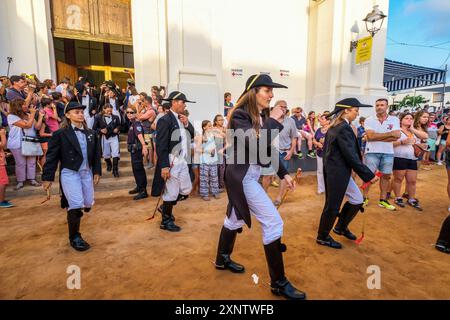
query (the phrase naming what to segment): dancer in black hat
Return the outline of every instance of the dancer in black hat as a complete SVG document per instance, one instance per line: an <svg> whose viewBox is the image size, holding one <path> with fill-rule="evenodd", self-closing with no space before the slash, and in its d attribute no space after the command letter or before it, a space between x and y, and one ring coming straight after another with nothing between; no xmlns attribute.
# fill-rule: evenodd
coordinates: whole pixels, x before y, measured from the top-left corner
<svg viewBox="0 0 450 320"><path fill-rule="evenodd" d="M223 270L227 269L235 273L244 273L244 266L234 262L231 258L237 233L241 232L244 225L251 227L250 211L261 224L263 235L263 243L271 281L271 291L288 299L302 300L306 298L306 294L298 290L286 279L282 254L286 250L286 246L280 242L283 230L283 222L277 210L268 196L258 182L260 176L261 166L269 166L272 162L262 163L260 157L271 157L272 153L273 130L281 131L283 127L281 123L284 113L280 107L275 107L268 115L269 105L273 95L273 88L288 88L280 84L274 83L268 75L253 75L247 81L245 90L234 108L230 111L229 120L229 128L236 131L232 138L230 152L231 152L230 161L226 164L225 175L225 183L229 200L226 217L220 234L215 265L217 269ZM285 180L289 188L294 189L294 182L282 164L278 162L279 166L277 174L280 178ZM265 140L266 144L264 147L261 142ZM277 159L279 153L274 151ZM272 163L275 168L277 163ZM243 150L244 154L238 154Z"/></svg>
<svg viewBox="0 0 450 320"><path fill-rule="evenodd" d="M190 154L190 145L192 137L194 137L194 129L192 125L184 114L186 105L186 102L196 103L192 101L189 101L183 93L176 91L170 94L165 100L170 102L171 107L168 113L158 120L157 125L156 150L157 156L157 161L152 188L152 197L159 197L162 195L163 204L161 208L162 214L162 220L160 228L171 232L177 232L182 229L174 223L173 208L179 201L187 199L192 189L192 185L189 172L188 164L186 159Z"/></svg>
<svg viewBox="0 0 450 320"><path fill-rule="evenodd" d="M70 102L65 109L65 119L60 129L54 133L50 140L48 149L46 162L43 169L42 179L44 188L48 193L55 176L59 163L60 177L60 185L62 192L61 208L68 208L67 220L68 222L70 244L76 251L84 251L90 248L89 244L81 237L80 231L80 223L83 212L89 212L94 202L94 184L98 184L101 174L101 149L99 139L96 133L88 128L85 122L84 115L84 110L86 107L76 102Z"/></svg>
<svg viewBox="0 0 450 320"><path fill-rule="evenodd" d="M352 170L365 182L376 182L378 179L367 166L363 164L360 150L357 139L350 124L358 116L359 108L372 106L361 104L356 98L348 98L337 103L333 112L327 117L335 116L328 129L323 150L323 157L324 175L326 194L326 200L320 222L317 239L318 244L327 246L337 249L343 248L341 244L333 239L329 234L335 222L337 215L339 219L333 230L336 234L341 235L351 240L356 240L356 236L352 234L348 228L349 224L355 217L358 212L363 210L363 197L357 185L351 176ZM339 212L344 196L347 196L348 200Z"/></svg>
<svg viewBox="0 0 450 320"><path fill-rule="evenodd" d="M119 178L120 143L119 139L120 125L120 118L112 114L112 106L108 104L104 104L102 113L95 116L94 123L92 128L98 135L101 141L102 149L103 153L103 157L107 165L107 171L113 173L114 177Z"/></svg>

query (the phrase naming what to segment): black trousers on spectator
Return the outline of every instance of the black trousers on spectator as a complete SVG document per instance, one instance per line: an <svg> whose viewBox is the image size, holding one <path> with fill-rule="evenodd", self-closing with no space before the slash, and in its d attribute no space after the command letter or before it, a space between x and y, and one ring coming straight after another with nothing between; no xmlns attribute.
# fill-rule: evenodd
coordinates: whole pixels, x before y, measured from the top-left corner
<svg viewBox="0 0 450 320"><path fill-rule="evenodd" d="M131 160L133 173L138 191L141 192L147 189L147 179L146 172L144 168L143 160L143 156L141 151L136 151L138 152L131 153Z"/></svg>
<svg viewBox="0 0 450 320"><path fill-rule="evenodd" d="M446 246L450 246L450 214L444 221L441 228L440 234L438 238L437 242L442 242L446 244Z"/></svg>

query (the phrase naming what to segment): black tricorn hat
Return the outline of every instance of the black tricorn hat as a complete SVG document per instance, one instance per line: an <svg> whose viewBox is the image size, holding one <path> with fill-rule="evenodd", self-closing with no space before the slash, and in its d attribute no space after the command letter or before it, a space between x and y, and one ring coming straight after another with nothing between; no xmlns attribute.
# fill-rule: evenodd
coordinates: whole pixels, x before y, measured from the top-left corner
<svg viewBox="0 0 450 320"><path fill-rule="evenodd" d="M357 99L355 98L346 98L336 103L335 108L331 113L327 115L327 118L329 118L343 110L356 107L359 108L370 108L374 106L363 104Z"/></svg>
<svg viewBox="0 0 450 320"><path fill-rule="evenodd" d="M186 97L186 95L178 91L173 91L175 92L171 92L169 96L167 98L161 99L165 101L181 100L185 102L193 103L197 103L194 101L189 101Z"/></svg>
<svg viewBox="0 0 450 320"><path fill-rule="evenodd" d="M74 102L70 102L65 106L64 113L65 114L70 111L72 110L79 109L83 109L83 111L86 107L78 103L79 102Z"/></svg>
<svg viewBox="0 0 450 320"><path fill-rule="evenodd" d="M259 87L263 86L273 88L285 88L287 89L288 87L278 83L273 82L272 78L269 75L265 74L256 74L249 77L246 83L246 86L244 91L241 95L238 101L249 91L253 88Z"/></svg>
<svg viewBox="0 0 450 320"><path fill-rule="evenodd" d="M248 92L250 89L263 86L273 88L288 88L288 87L278 83L273 82L272 78L269 75L265 74L260 74L258 75L253 75L249 77L246 83L246 88L245 92Z"/></svg>

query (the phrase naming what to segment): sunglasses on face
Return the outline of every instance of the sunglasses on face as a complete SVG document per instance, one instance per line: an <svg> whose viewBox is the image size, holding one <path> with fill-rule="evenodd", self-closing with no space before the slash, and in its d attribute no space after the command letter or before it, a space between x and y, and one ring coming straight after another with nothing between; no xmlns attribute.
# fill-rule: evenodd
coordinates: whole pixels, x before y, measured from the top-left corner
<svg viewBox="0 0 450 320"><path fill-rule="evenodd" d="M135 114L135 112L125 112L128 114Z"/></svg>

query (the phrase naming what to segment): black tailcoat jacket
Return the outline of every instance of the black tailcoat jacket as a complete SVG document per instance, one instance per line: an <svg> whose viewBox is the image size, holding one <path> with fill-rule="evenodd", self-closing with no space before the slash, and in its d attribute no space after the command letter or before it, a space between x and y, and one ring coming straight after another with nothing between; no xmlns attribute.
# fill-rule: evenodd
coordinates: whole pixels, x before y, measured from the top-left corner
<svg viewBox="0 0 450 320"><path fill-rule="evenodd" d="M276 136L271 130L278 130L280 133L284 126L274 119L262 115L263 124L261 128L259 137L252 136L247 134L244 139L234 135L230 148L233 150L233 163L227 163L225 167L225 184L227 191L229 203L227 209L227 215L229 218L234 207L236 216L240 220L244 220L247 226L251 228L251 220L250 211L244 191L242 182L251 164L256 164L265 167L270 166L270 163L262 164L259 158L259 155L265 155L270 159L272 156L272 143ZM230 121L230 129L235 130L241 129L248 134L253 127L250 115L247 111L247 107L243 106L235 110L232 115ZM288 172L280 162L277 174L282 180ZM245 150L245 163L238 163L238 158L244 158L238 155L239 150ZM265 139L267 150L259 150L261 146L259 143L260 139ZM256 149L249 146L257 146L256 151L258 152L258 156L249 154ZM277 152L276 157L279 157Z"/></svg>
<svg viewBox="0 0 450 320"><path fill-rule="evenodd" d="M119 129L120 132L121 124L120 119L119 117L115 115L111 115L111 117L112 121L108 124L106 122L103 115L99 114L95 116L92 130L93 130L100 136L104 135L106 139L109 139L110 137L114 137L118 135L117 133L114 133L114 129ZM106 128L107 130L107 134L104 134L99 131Z"/></svg>
<svg viewBox="0 0 450 320"><path fill-rule="evenodd" d="M180 129L178 122L174 114L170 110L168 113L158 120L156 132L156 144L157 162L152 187L151 195L154 197L158 197L164 192L164 181L161 176L161 172L162 168L170 168L170 163L169 156L175 147L181 148L178 145L182 142L181 135L176 131ZM187 130L188 156L190 155L191 149L191 140L195 134L194 128L190 122L189 123L188 127L183 129ZM172 142L172 137L179 137Z"/></svg>
<svg viewBox="0 0 450 320"><path fill-rule="evenodd" d="M89 104L90 105L84 106L88 108L89 112L90 117L94 116L99 113L99 106L97 98L94 96L89 95ZM77 96L77 100L81 105L83 101L83 95L80 93L78 93Z"/></svg>
<svg viewBox="0 0 450 320"><path fill-rule="evenodd" d="M372 172L362 161L362 156L357 139L350 125L345 121L328 130L325 139L323 158L324 176L326 192L326 201L324 211L330 210L335 212L339 210L350 180L352 169L365 183L370 181L376 176Z"/></svg>
<svg viewBox="0 0 450 320"><path fill-rule="evenodd" d="M43 166L42 181L49 181L53 182L55 178L55 174L60 162L60 172L65 168L75 171L78 171L82 164L83 160L82 151L74 130L70 124L67 128L62 128L54 132L49 142L45 165ZM97 135L93 130L85 129L86 138L87 144L88 164L94 175L101 175L101 150L100 141ZM68 207L67 202L61 187L60 187L62 194L61 206L64 208Z"/></svg>

